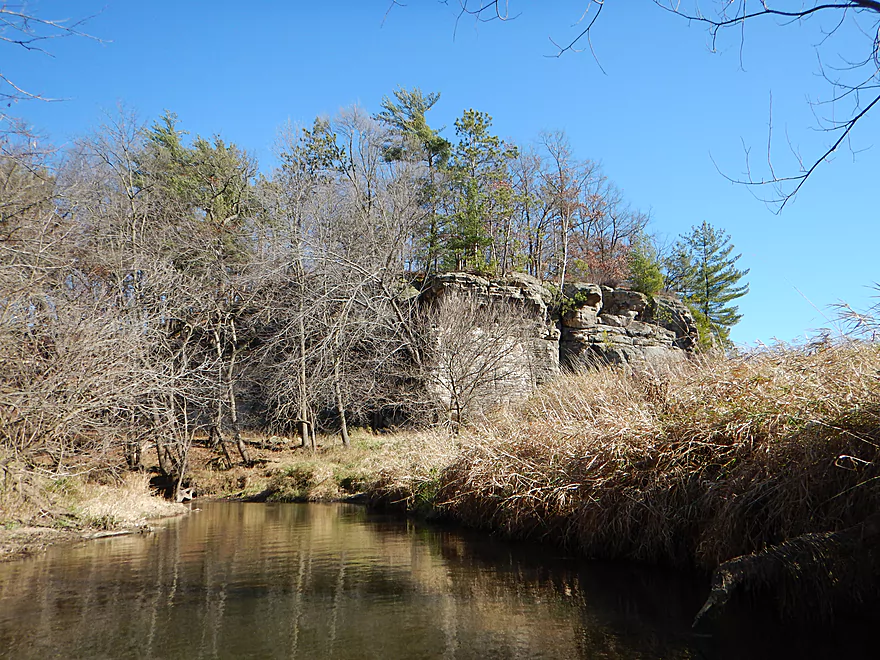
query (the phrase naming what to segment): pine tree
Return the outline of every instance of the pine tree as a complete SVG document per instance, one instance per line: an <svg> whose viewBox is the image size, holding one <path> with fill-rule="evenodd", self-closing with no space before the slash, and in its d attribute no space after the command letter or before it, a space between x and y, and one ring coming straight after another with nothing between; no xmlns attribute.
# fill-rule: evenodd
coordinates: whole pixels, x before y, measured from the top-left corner
<svg viewBox="0 0 880 660"><path fill-rule="evenodd" d="M440 237L443 227L443 218L438 215L438 171L449 159L452 145L427 123L425 115L441 97L439 93L424 94L419 88L408 90L402 87L393 91L394 99L384 96L381 105L382 111L373 117L388 129L390 138L384 148L385 157L389 162L399 160L412 160L426 163L428 172L424 185L423 194L429 215L422 241L421 261L426 272L435 272L438 268L441 254Z"/></svg>
<svg viewBox="0 0 880 660"><path fill-rule="evenodd" d="M498 262L498 233L504 222L513 212L512 188L509 179L509 162L516 157L517 149L491 133L492 117L486 113L470 109L454 122L459 142L455 147L448 169L451 192L451 219L447 244L447 267L457 269L472 269L493 272Z"/></svg>
<svg viewBox="0 0 880 660"><path fill-rule="evenodd" d="M427 124L425 115L436 103L440 97L439 93L424 94L419 88L408 90L402 87L393 91L394 99L384 96L381 105L382 111L374 117L389 129L392 138L386 146L385 155L388 160L403 160L407 158L413 158L426 161L429 168L435 167L448 158L451 148L450 143Z"/></svg>
<svg viewBox="0 0 880 660"><path fill-rule="evenodd" d="M716 341L723 345L729 344L730 328L742 318L737 306L728 304L748 293L750 285L738 283L750 270L738 270L735 264L741 255L731 256L734 248L727 233L713 227L705 221L699 226L693 226L690 235L681 236L675 247L667 268L667 281L672 281L673 285L693 311L703 336L700 342L705 346L712 346Z"/></svg>
<svg viewBox="0 0 880 660"><path fill-rule="evenodd" d="M664 279L660 266L656 248L652 245L650 240L647 236L639 235L632 242L627 258L627 263L630 273L630 283L633 290L638 291L648 296L652 296L661 290L664 284Z"/></svg>

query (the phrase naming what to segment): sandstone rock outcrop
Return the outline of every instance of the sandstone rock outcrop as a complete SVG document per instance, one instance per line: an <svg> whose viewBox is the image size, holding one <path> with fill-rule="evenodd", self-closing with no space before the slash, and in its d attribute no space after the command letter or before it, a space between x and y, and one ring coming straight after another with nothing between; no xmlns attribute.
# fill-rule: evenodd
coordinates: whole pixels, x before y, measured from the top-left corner
<svg viewBox="0 0 880 660"><path fill-rule="evenodd" d="M469 357L470 364L456 367L441 355L438 359L439 373L435 374L433 391L445 400L456 385L448 381L458 379L460 387L481 400L479 408L490 402L495 405L526 397L534 388L559 373L559 331L552 310L553 294L536 279L520 273L506 278L492 280L466 273L454 272L436 276L426 283L420 297L421 304L441 307L444 302L473 300L486 307L494 305L509 308L511 313L506 326L487 329L476 327L456 331L456 341L471 345L444 347L440 350L456 350ZM451 315L435 319L438 324L448 326L435 328L439 337L449 332L451 326L461 323L464 319L455 317L456 305L450 305ZM481 350L493 353L480 355ZM451 373L458 368L462 373Z"/></svg>
<svg viewBox="0 0 880 660"><path fill-rule="evenodd" d="M587 283L567 284L559 316L560 334L560 364L571 367L586 362L633 365L683 359L693 350L698 338L696 323L687 307L676 299L658 296L650 298L639 292Z"/></svg>
<svg viewBox="0 0 880 660"><path fill-rule="evenodd" d="M510 342L518 344L503 357L499 372L505 373L496 386L498 403L525 396L536 386L558 373L560 369L592 364L614 364L636 369L640 365L683 360L692 351L698 339L696 323L686 306L678 300L661 296L648 297L638 292L587 283L566 284L561 301L550 287L527 275L517 274L491 280L473 274L455 272L438 275L427 282L420 296L421 303L429 305L457 297L471 297L482 304L507 304L531 320L530 329L524 334L521 327L511 333Z"/></svg>

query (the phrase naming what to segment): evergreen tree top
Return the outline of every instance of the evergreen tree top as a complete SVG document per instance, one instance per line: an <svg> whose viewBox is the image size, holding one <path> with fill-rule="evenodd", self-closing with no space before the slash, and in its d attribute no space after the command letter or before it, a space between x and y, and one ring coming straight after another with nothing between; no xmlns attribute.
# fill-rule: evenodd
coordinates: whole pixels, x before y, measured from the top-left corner
<svg viewBox="0 0 880 660"><path fill-rule="evenodd" d="M711 334L724 344L728 342L730 328L742 318L737 306L728 304L749 293L749 284L739 282L749 273L749 269L741 270L735 266L742 254L733 254L734 248L727 233L704 221L701 225L693 227L688 235L683 235L675 245L668 269L668 279L691 307L698 319Z"/></svg>

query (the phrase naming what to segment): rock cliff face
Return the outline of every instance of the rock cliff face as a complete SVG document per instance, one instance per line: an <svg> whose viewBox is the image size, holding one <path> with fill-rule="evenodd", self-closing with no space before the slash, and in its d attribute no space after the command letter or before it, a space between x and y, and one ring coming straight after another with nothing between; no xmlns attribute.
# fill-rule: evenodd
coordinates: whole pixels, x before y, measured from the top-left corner
<svg viewBox="0 0 880 660"><path fill-rule="evenodd" d="M435 331L440 338L454 336L452 344L441 345L432 389L439 398L449 403L450 396L457 396L456 388L460 389L471 407L482 408L524 398L536 387L558 373L560 368L559 333L556 320L551 313L553 294L537 280L525 275L515 274L503 279L490 280L471 274L453 272L432 278L421 292L420 301L423 305L445 308L446 312L435 317ZM478 313L475 319L469 303L503 312L505 308L510 312L507 319L504 314L491 313L481 319ZM459 353L463 361L458 364L448 356L449 352ZM491 324L493 328L479 328L479 324ZM455 328L463 323L467 327Z"/></svg>
<svg viewBox="0 0 880 660"><path fill-rule="evenodd" d="M491 280L467 273L447 273L428 280L421 294L421 302L428 305L455 298L469 298L483 305L507 305L529 321L528 326L517 325L510 333L507 352L498 358L497 372L505 374L495 385L497 402L526 396L532 389L558 373L560 369L592 364L615 364L634 369L642 365L687 359L698 339L696 324L687 307L678 300L660 296L648 297L638 292L586 283L567 284L561 304L552 290L536 279L524 274L514 274L504 278Z"/></svg>
<svg viewBox="0 0 880 660"><path fill-rule="evenodd" d="M559 316L560 336L560 360L563 365L573 366L585 360L594 362L636 366L640 363L676 360L680 360L693 350L698 338L696 323L687 307L679 301L671 298L656 296L649 298L638 292L586 283L576 283L565 286L565 297Z"/></svg>

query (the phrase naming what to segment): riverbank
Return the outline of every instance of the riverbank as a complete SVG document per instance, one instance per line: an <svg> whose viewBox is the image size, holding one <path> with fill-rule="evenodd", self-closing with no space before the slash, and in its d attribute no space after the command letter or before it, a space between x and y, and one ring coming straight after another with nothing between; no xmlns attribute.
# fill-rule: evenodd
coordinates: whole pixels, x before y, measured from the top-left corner
<svg viewBox="0 0 880 660"><path fill-rule="evenodd" d="M623 379L616 371L604 370L561 377L521 404L462 438L455 456L445 465L409 470L390 464L372 488L375 497L429 507L458 522L515 537L552 541L584 556L626 559L715 571L715 585L701 617L707 618L738 600L765 602L778 616L824 620L878 597L880 554L876 549L880 529L880 348L875 344L847 343L806 350L783 348L731 359L708 359L661 373Z"/></svg>
<svg viewBox="0 0 880 660"><path fill-rule="evenodd" d="M735 358L706 358L665 371L626 378L609 369L562 376L523 402L455 438L441 432L357 437L352 450L290 451L254 470L238 468L228 474L193 473L205 494L280 501L336 499L360 494L375 505L391 505L512 537L551 542L584 556L633 560L715 573L715 585L700 619L741 602L763 602L775 617L827 620L861 603L877 600L880 553L875 548L880 535L880 354L877 345L852 342L806 350L783 348ZM217 488L218 480L241 488Z"/></svg>
<svg viewBox="0 0 880 660"><path fill-rule="evenodd" d="M444 430L406 431L376 435L361 428L351 431L351 447L342 447L337 436L319 436L317 452L303 448L293 439L248 435L247 442L254 459L252 468L237 464L228 470L217 470L212 467L213 452L203 447L194 447L190 482L196 496L200 498L263 502L324 502L357 501L376 506L393 508L430 517L443 515L443 508L434 491L438 477L456 458L461 447L461 441Z"/></svg>
<svg viewBox="0 0 880 660"><path fill-rule="evenodd" d="M399 482L408 481L403 471L417 475L429 465L447 465L455 454L447 433L435 432L376 435L354 429L351 448L341 448L336 437L322 437L317 453L300 447L295 440L253 433L244 436L254 460L251 468L240 465L221 470L216 468L216 451L197 443L190 451L189 489L197 498L274 502L325 502L349 500L365 501L394 457ZM123 462L122 457L106 459L93 465L82 465L61 476L48 469L26 468L7 459L0 464L0 562L40 553L55 545L111 535L148 532L153 521L188 513L188 506L167 501L151 482L158 468L148 462L155 455L149 451L144 472L134 474L114 465ZM407 466L398 461L414 452ZM406 508L408 501L388 502Z"/></svg>
<svg viewBox="0 0 880 660"><path fill-rule="evenodd" d="M707 619L738 601L767 603L776 617L826 620L859 604L878 600L880 519L880 350L875 344L849 343L804 350L780 349L734 358L707 358L657 373L626 377L611 369L566 375L546 385L526 401L455 437L441 430L378 435L355 431L350 449L341 448L336 437L326 437L316 453L298 447L290 438L248 436L255 465L217 471L212 450L198 445L192 449L190 479L196 496L257 501L323 501L353 498L436 517L508 536L552 543L588 557L624 559L714 572L716 583L700 618ZM122 516L78 504L72 523L53 513L52 530L72 525L78 534L125 527ZM132 488L147 496L146 477L131 475ZM55 479L47 492L66 497L64 481Z"/></svg>
<svg viewBox="0 0 880 660"><path fill-rule="evenodd" d="M150 532L150 524L161 519L185 514L188 510L187 506L169 502L151 493L148 476L141 474L125 474L109 480L107 474L102 474L103 483L95 483L86 473L59 478L41 477L38 473L18 471L6 464L3 474L8 482L0 494L0 562L12 560L43 552L51 546L113 535Z"/></svg>

